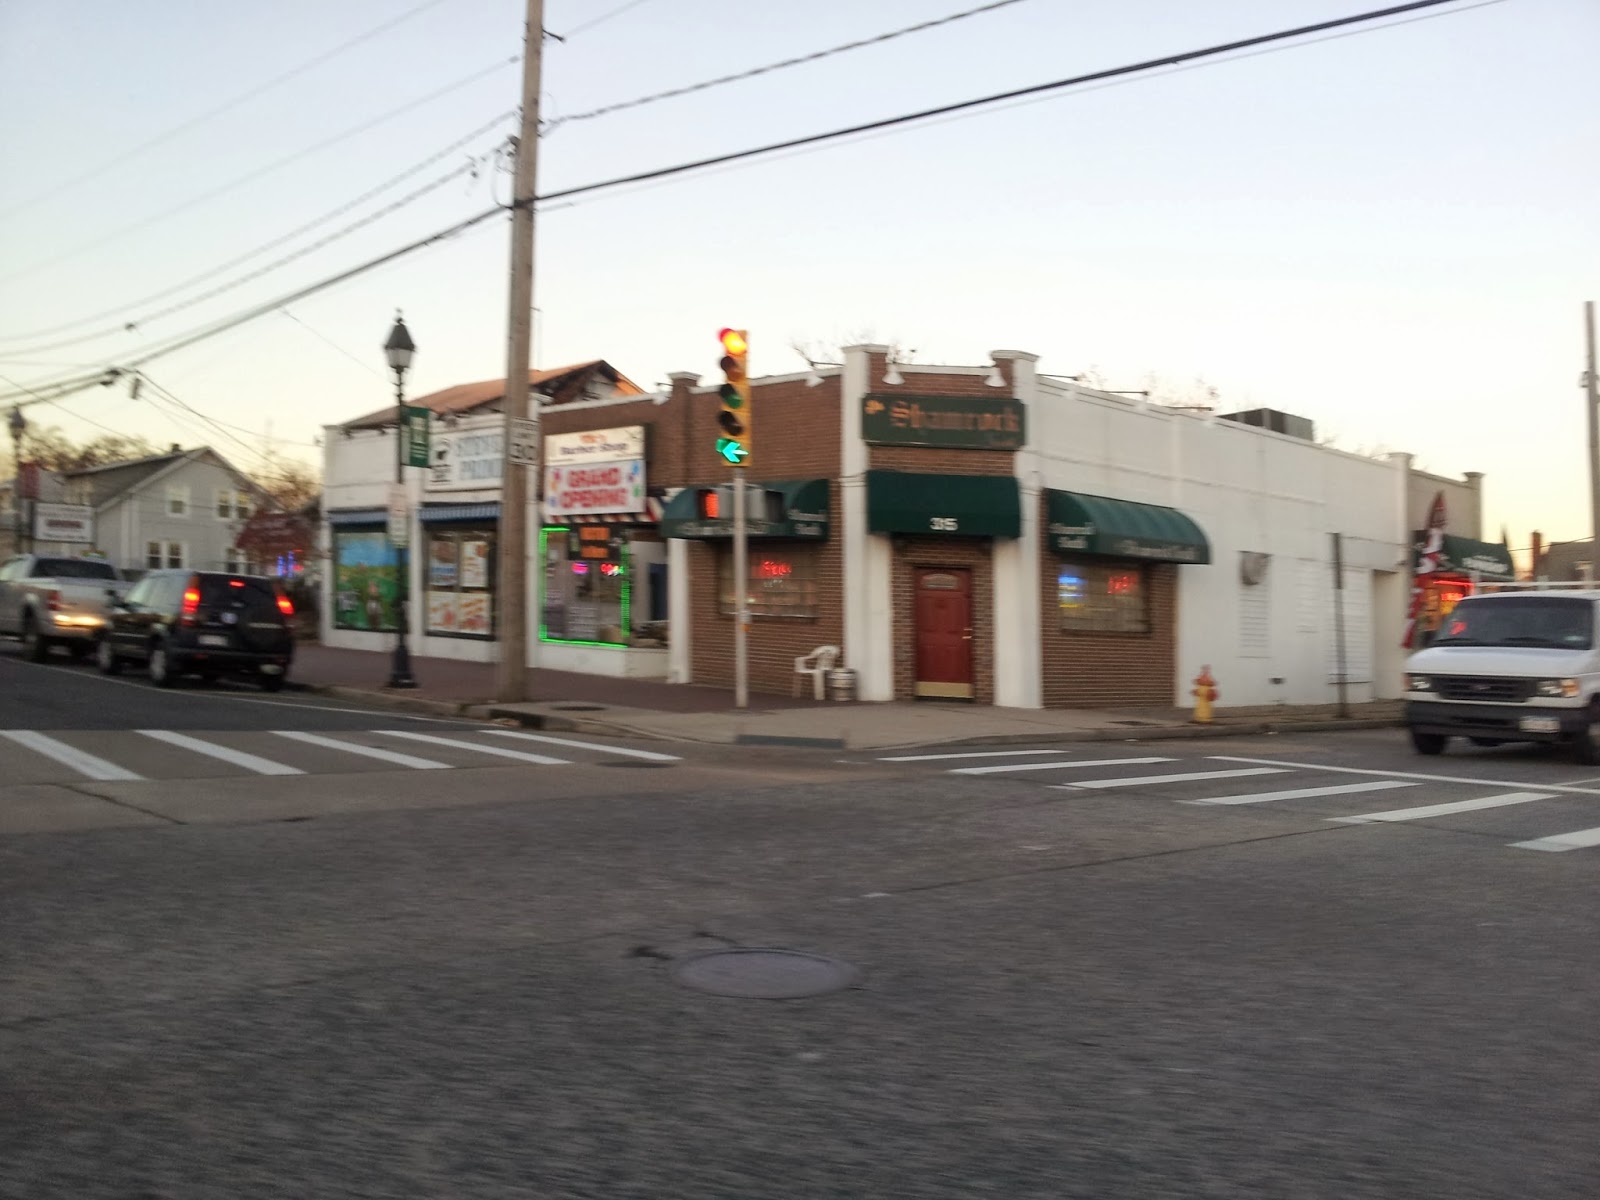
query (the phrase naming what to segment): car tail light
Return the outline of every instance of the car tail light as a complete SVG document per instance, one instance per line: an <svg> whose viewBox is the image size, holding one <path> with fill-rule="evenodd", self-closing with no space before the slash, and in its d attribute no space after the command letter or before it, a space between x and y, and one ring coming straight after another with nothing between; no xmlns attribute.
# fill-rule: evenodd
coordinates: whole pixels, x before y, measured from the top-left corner
<svg viewBox="0 0 1600 1200"><path fill-rule="evenodd" d="M294 616L294 608L292 603L288 597L281 594L277 596L277 605L281 613L288 618Z"/></svg>
<svg viewBox="0 0 1600 1200"><path fill-rule="evenodd" d="M194 625L201 598L197 581L192 581L183 593L180 623L187 626Z"/></svg>
<svg viewBox="0 0 1600 1200"><path fill-rule="evenodd" d="M52 590L47 594L46 601L46 606L49 611L54 612L61 611L62 607L61 593L57 590Z"/></svg>

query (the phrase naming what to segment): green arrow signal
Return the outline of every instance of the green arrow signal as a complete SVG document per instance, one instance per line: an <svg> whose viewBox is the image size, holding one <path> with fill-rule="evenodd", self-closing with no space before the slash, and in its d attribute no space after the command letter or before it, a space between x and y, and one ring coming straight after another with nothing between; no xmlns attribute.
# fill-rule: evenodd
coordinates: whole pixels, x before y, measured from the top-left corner
<svg viewBox="0 0 1600 1200"><path fill-rule="evenodd" d="M729 463L735 465L741 465L743 459L747 457L749 452L747 448L731 438L722 437L717 439L716 450Z"/></svg>

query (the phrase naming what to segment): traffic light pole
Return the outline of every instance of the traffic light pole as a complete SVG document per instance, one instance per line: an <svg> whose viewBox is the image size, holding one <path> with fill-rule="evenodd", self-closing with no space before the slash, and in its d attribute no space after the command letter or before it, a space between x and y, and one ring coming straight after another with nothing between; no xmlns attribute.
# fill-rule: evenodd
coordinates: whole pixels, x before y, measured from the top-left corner
<svg viewBox="0 0 1600 1200"><path fill-rule="evenodd" d="M742 470L733 471L734 513L734 528L733 573L736 590L735 613L735 703L737 708L746 708L748 703L748 655L747 634L749 623L749 591L746 492Z"/></svg>
<svg viewBox="0 0 1600 1200"><path fill-rule="evenodd" d="M521 123L515 154L508 330L508 359L504 405L505 426L499 542L498 590L501 613L495 680L495 698L503 703L526 699L528 654L528 559L527 514L528 467L511 461L513 421L539 418L538 405L529 403L529 388L534 272L534 246L540 85L543 39L543 0L527 0Z"/></svg>

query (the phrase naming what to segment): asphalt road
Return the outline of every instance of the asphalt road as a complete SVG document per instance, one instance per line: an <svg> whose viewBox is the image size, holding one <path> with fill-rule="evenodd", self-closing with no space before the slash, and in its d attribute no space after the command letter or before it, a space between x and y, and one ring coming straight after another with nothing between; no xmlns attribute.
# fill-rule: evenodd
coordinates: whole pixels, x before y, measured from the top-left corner
<svg viewBox="0 0 1600 1200"><path fill-rule="evenodd" d="M1597 848L1542 854L1515 842L1600 822L1600 785L1557 757L1504 750L1417 760L1392 733L1075 746L954 761L730 749L666 763L625 755L641 744L559 748L570 764L313 774L78 783L90 796L136 794L175 813L146 825L0 836L0 1195L19 1198L382 1197L1591 1197L1600 1174ZM704 995L675 981L685 959L724 947L779 947L839 957L861 973L845 991L779 1002ZM1540 798L1353 824L1343 818L1502 798L1518 791ZM1007 762L1055 763L1037 770L952 774ZM0 783L0 813L24 789Z"/></svg>

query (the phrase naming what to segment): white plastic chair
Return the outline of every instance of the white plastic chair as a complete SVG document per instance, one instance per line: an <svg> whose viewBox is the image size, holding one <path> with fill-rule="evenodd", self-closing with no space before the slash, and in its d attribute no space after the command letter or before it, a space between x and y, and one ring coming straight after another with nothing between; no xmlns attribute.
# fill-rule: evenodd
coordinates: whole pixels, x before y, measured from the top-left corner
<svg viewBox="0 0 1600 1200"><path fill-rule="evenodd" d="M826 698L826 675L835 665L841 653L839 646L825 645L816 648L808 654L795 658L794 695L799 696L801 678L809 675L812 679L815 699L820 701Z"/></svg>

